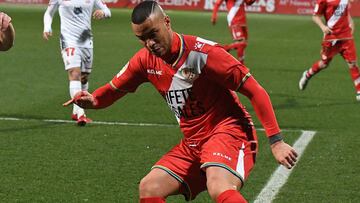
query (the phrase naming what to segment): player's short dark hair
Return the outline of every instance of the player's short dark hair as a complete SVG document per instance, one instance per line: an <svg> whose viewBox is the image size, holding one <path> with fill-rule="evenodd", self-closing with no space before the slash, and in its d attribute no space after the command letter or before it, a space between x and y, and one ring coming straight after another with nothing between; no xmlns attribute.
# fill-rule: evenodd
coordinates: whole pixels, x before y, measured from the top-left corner
<svg viewBox="0 0 360 203"><path fill-rule="evenodd" d="M152 0L148 1L144 1L138 4L133 10L131 18L132 19L132 23L136 24L140 24L144 22L156 9L161 9L157 2Z"/></svg>

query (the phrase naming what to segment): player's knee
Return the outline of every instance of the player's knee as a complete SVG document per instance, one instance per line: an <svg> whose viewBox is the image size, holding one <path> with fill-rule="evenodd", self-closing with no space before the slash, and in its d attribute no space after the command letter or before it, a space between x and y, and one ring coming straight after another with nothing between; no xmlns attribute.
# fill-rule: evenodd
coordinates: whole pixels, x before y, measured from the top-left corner
<svg viewBox="0 0 360 203"><path fill-rule="evenodd" d="M218 178L216 177L211 177L209 178L208 176L207 181L207 189L210 196L213 200L216 200L217 196L222 192L220 182Z"/></svg>
<svg viewBox="0 0 360 203"><path fill-rule="evenodd" d="M319 68L321 69L323 69L327 68L328 65L330 61L328 60L321 60L319 63Z"/></svg>
<svg viewBox="0 0 360 203"><path fill-rule="evenodd" d="M160 184L145 177L140 182L139 187L139 191L140 197L153 197L157 196L157 198L160 194L161 188L161 184Z"/></svg>
<svg viewBox="0 0 360 203"><path fill-rule="evenodd" d="M69 80L81 80L81 73L80 69L76 68L71 68L73 69L69 69L68 72Z"/></svg>
<svg viewBox="0 0 360 203"><path fill-rule="evenodd" d="M219 195L223 192L230 189L235 190L239 189L238 188L235 184L232 184L226 181L222 178L218 176L211 176L207 178L207 189L210 196L213 200L216 200Z"/></svg>
<svg viewBox="0 0 360 203"><path fill-rule="evenodd" d="M358 68L358 65L356 61L352 61L354 62L348 62L348 67L351 68Z"/></svg>

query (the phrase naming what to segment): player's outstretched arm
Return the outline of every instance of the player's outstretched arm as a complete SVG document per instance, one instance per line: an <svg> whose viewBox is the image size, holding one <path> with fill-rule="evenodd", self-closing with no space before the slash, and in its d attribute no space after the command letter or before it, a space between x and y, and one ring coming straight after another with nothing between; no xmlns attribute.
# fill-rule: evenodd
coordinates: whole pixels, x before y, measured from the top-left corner
<svg viewBox="0 0 360 203"><path fill-rule="evenodd" d="M0 12L0 51L6 51L10 49L13 46L15 38L15 31L13 26L11 22L11 17L6 14L2 12Z"/></svg>
<svg viewBox="0 0 360 203"><path fill-rule="evenodd" d="M63 106L67 106L71 104L75 104L83 108L88 109L94 109L97 104L97 103L94 97L89 92L83 91L79 91L81 92L77 92L74 96L75 97L71 99L63 104Z"/></svg>
<svg viewBox="0 0 360 203"><path fill-rule="evenodd" d="M280 133L280 129L278 125L272 105L269 96L263 87L251 76L244 82L244 83L238 91L248 97L251 102L256 114L264 128L269 140L271 147L272 152L277 162L283 165L289 169L293 167L296 161L297 153L293 148L283 141Z"/></svg>

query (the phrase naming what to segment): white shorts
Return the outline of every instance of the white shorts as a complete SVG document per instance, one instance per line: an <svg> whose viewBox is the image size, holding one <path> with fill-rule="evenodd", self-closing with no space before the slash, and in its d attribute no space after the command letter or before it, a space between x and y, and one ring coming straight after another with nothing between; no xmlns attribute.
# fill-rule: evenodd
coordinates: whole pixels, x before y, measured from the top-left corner
<svg viewBox="0 0 360 203"><path fill-rule="evenodd" d="M65 70L68 70L72 68L80 67L82 73L83 72L90 73L92 69L93 57L93 50L92 48L74 47L69 47L62 49L62 51L61 52L65 67Z"/></svg>

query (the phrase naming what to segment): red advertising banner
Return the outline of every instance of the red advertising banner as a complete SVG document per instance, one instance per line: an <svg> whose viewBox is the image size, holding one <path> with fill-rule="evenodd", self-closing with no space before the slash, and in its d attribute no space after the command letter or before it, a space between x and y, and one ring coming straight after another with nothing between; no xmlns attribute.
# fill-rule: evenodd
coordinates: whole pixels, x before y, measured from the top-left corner
<svg viewBox="0 0 360 203"><path fill-rule="evenodd" d="M247 12L260 13L281 14L312 15L313 10L316 0L258 0L252 5L246 7ZM213 8L213 4L216 0L156 0L160 5L166 9L181 10L188 10L211 11ZM145 0L103 0L109 7L116 8L132 8L136 5ZM48 0L0 0L0 3L33 4L47 4ZM352 16L356 17L360 17L360 1L357 1L351 4L351 12ZM225 3L220 7L220 10L224 11L226 10Z"/></svg>
<svg viewBox="0 0 360 203"><path fill-rule="evenodd" d="M316 0L258 0L251 6L247 6L246 10L249 12L258 13L288 14L303 15L311 15L313 11ZM162 7L166 9L183 10L207 10L209 11L213 9L213 4L216 0L156 0ZM105 0L105 1L109 7L126 7L131 8L145 0ZM352 4L351 11L352 16L356 16L360 17L360 1L359 1ZM226 11L225 2L220 8L220 10Z"/></svg>
<svg viewBox="0 0 360 203"><path fill-rule="evenodd" d="M0 3L18 4L47 4L48 2L48 0L0 0Z"/></svg>

